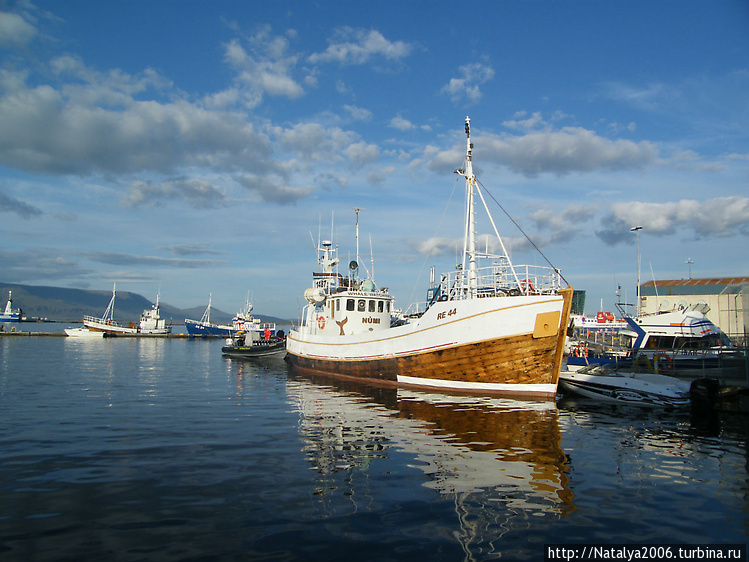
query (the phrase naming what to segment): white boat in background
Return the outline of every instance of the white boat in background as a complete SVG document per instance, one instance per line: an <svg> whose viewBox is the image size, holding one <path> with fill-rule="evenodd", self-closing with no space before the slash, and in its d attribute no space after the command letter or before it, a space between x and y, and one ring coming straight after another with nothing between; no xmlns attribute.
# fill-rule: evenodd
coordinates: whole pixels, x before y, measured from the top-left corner
<svg viewBox="0 0 749 562"><path fill-rule="evenodd" d="M21 321L23 317L23 311L19 308L14 312L12 308L12 291L9 290L8 295L8 299L6 305L4 309L0 314L0 322L17 322Z"/></svg>
<svg viewBox="0 0 749 562"><path fill-rule="evenodd" d="M166 320L160 317L159 310L159 295L157 294L156 302L151 309L144 310L138 323L129 323L127 326L119 324L113 320L116 291L116 283L113 288L112 297L104 314L101 318L90 316L84 316L83 322L85 327L89 330L103 333L111 335L139 335L143 336L154 335L166 335L171 333L171 326L166 326Z"/></svg>
<svg viewBox="0 0 749 562"><path fill-rule="evenodd" d="M267 329L271 335L276 335L276 323L272 322L263 322L262 319L252 316L253 305L250 301L249 292L248 293L244 309L238 312L232 320L232 330L233 334L241 332L259 334L264 336Z"/></svg>
<svg viewBox="0 0 749 562"><path fill-rule="evenodd" d="M359 277L357 212L357 261L350 262L348 275L340 275L332 241L318 243L318 260L321 270L313 275L313 286L304 293L309 304L303 310L300 327L292 330L287 341L288 361L301 370L376 380L387 383L475 392L553 397L556 393L573 293L556 268L513 264L500 237L472 168L472 144L470 134L470 119L465 118L466 151L464 168L455 171L466 179L466 199L463 260L456 270L442 275L440 281L429 288L425 311L405 316L396 313L394 297L383 287L378 287L369 271L365 279ZM483 203L501 251L498 255L477 250L475 204L477 197Z"/></svg>
<svg viewBox="0 0 749 562"><path fill-rule="evenodd" d="M705 316L709 308L705 303L691 306L682 306L669 310L647 315L623 315L629 328L621 333L630 336L633 361L645 363L659 373L693 378L719 374L727 367L727 363L734 363L737 358L743 363L744 355L742 350L734 346L726 335ZM624 313L624 305L620 305Z"/></svg>
<svg viewBox="0 0 749 562"><path fill-rule="evenodd" d="M630 371L618 371L602 365L591 365L576 371L561 371L559 378L560 385L567 391L586 397L613 403L642 406L672 408L689 406L690 402L690 383L670 376L660 374Z"/></svg>
<svg viewBox="0 0 749 562"><path fill-rule="evenodd" d="M98 331L92 331L85 327L80 327L76 328L68 328L64 330L67 337L85 338L93 339L97 338L101 338L104 336L104 332Z"/></svg>
<svg viewBox="0 0 749 562"><path fill-rule="evenodd" d="M626 323L626 327L617 331L618 346L608 346L606 351L594 352L592 344L589 353L588 346L589 341L579 340L571 342L570 351L566 361L568 369L573 370L592 364L610 365L619 368L632 368L691 379L712 376L720 377L728 373L738 373L733 378L741 378L746 369L744 351L733 345L728 337L705 316L709 309L705 303L691 306L681 306L651 314L630 314L627 307L634 306L621 303L616 303Z"/></svg>

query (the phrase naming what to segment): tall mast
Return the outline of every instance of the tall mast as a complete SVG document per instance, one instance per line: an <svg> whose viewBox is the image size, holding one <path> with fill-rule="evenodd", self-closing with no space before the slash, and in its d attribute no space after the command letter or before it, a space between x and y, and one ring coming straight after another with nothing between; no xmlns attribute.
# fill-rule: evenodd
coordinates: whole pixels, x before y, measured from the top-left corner
<svg viewBox="0 0 749 562"><path fill-rule="evenodd" d="M464 263L464 268L466 256L468 260L467 279L467 285L469 298L475 297L477 293L477 286L476 241L476 224L474 198L475 177L472 168L472 151L473 145L470 138L470 118L466 117L465 123L466 141L466 151L464 175L466 179L466 233Z"/></svg>

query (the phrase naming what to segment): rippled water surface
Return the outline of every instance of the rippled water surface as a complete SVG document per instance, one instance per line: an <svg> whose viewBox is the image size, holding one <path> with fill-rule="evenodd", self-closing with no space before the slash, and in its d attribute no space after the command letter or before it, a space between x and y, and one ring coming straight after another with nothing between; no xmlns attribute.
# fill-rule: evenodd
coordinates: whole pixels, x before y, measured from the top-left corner
<svg viewBox="0 0 749 562"><path fill-rule="evenodd" d="M289 371L282 359L253 362L223 358L218 340L114 339L88 340L54 337L0 337L0 560L434 560L542 560L544 543L746 543L749 532L747 415L723 414L709 420L693 420L689 412L645 411L561 400L558 404L461 397L308 378Z"/></svg>

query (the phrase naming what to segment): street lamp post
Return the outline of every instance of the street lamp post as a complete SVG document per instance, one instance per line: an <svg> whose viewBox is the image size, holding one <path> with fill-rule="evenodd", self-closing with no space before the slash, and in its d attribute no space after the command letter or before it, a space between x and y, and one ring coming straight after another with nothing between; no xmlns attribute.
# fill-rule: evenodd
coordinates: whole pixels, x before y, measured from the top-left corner
<svg viewBox="0 0 749 562"><path fill-rule="evenodd" d="M688 277L691 281L691 265L695 262L693 262L692 258L688 258L684 263L688 265L688 269L689 273Z"/></svg>
<svg viewBox="0 0 749 562"><path fill-rule="evenodd" d="M640 230L642 230L643 226L635 226L629 230L636 232L637 242L637 288L636 286L637 303L636 308L638 317L642 316L641 315L641 300L640 289L641 265L639 235Z"/></svg>

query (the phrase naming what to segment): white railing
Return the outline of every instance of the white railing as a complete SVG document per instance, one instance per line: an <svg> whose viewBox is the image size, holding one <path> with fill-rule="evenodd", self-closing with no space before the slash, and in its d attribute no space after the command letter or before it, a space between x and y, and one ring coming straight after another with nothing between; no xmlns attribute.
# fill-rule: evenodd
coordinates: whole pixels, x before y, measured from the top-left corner
<svg viewBox="0 0 749 562"><path fill-rule="evenodd" d="M557 270L549 267L529 265L511 266L502 264L477 268L476 296L480 297L493 296L536 295L547 295L556 294L561 287L561 277ZM447 296L450 300L471 298L468 287L466 271L457 270L442 275L439 289L441 297Z"/></svg>

